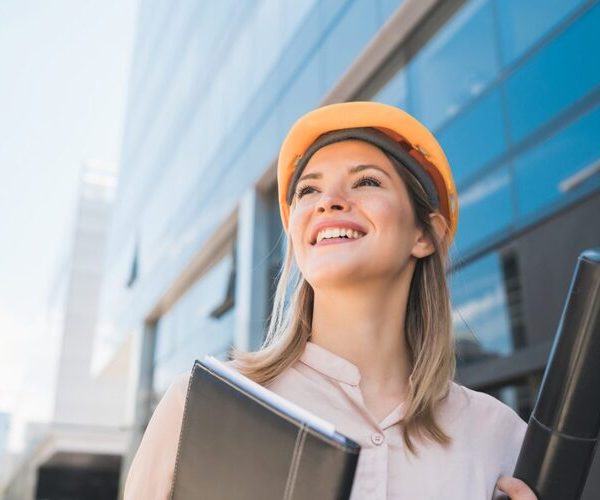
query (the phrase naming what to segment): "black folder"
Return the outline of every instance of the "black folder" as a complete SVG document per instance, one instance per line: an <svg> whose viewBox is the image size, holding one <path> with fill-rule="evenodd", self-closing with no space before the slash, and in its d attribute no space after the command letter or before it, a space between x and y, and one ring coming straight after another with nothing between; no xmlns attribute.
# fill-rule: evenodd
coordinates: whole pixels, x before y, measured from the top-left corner
<svg viewBox="0 0 600 500"><path fill-rule="evenodd" d="M344 500L349 498L360 451L360 445L337 431L328 423L250 380L214 358L205 357L203 361L196 360L193 367L186 398L171 494L173 500Z"/></svg>

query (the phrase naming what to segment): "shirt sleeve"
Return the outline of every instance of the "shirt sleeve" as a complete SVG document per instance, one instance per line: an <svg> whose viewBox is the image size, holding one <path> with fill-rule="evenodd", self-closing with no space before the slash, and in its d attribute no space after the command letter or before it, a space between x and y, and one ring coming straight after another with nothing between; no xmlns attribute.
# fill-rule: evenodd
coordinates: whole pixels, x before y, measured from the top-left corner
<svg viewBox="0 0 600 500"><path fill-rule="evenodd" d="M500 475L513 476L514 471L527 428L527 425L511 408L505 407L501 413L501 417L497 428L499 437L501 438L501 442L498 447L501 450L499 454L501 459ZM503 498L503 494L499 489L495 489L493 499Z"/></svg>
<svg viewBox="0 0 600 500"><path fill-rule="evenodd" d="M130 467L124 489L124 500L166 500L169 496L173 479L175 463L189 377L189 373L184 373L177 376L171 384L157 406L150 420Z"/></svg>

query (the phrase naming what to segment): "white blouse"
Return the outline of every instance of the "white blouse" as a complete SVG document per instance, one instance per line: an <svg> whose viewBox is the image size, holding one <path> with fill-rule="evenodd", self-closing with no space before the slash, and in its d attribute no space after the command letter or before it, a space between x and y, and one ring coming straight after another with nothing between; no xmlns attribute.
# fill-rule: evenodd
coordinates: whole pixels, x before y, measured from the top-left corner
<svg viewBox="0 0 600 500"><path fill-rule="evenodd" d="M383 420L378 421L365 406L360 387L360 373L356 365L312 342L308 342L299 360L283 372L266 387L278 394L333 423L337 431L360 443L361 450L350 500L490 500L501 492L495 492L495 484L500 475L512 475L527 425L511 408L489 395L468 389L453 382L448 396L439 406L438 423L453 440L447 449L436 443L416 441L418 456L412 455L406 448L402 438L400 421L403 415L403 403L398 404ZM131 465L125 487L124 500L143 499L167 499L170 491L184 404L190 372L178 376L164 395L154 413Z"/></svg>

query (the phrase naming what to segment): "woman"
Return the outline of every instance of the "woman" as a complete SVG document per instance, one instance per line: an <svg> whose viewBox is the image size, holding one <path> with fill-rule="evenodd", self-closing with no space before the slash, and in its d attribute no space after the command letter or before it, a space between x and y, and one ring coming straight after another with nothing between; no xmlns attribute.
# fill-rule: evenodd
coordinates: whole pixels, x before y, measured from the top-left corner
<svg viewBox="0 0 600 500"><path fill-rule="evenodd" d="M433 135L413 117L394 107L372 102L355 102L325 106L305 115L292 127L281 148L278 165L279 208L287 237L287 254L277 288L269 330L264 346L256 352L235 351L229 365L275 392L325 418L362 446L352 493L352 500L371 499L489 499L503 490L514 500L536 499L528 486L511 476L526 427L514 411L492 397L465 388L452 381L455 369L449 297L445 274L448 247L456 231L458 213L455 188L448 162ZM168 498L189 373L179 375L158 405L131 466L125 490L125 499Z"/></svg>

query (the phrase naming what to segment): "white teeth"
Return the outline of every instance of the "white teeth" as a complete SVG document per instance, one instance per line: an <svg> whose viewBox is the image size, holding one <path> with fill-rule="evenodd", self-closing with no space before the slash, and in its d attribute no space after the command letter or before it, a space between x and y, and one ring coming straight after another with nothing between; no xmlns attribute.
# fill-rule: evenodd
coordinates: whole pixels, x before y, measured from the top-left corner
<svg viewBox="0 0 600 500"><path fill-rule="evenodd" d="M347 228L329 228L320 231L317 236L316 243L317 243L324 239L329 238L346 237L354 239L357 239L365 235L364 233L354 230Z"/></svg>

